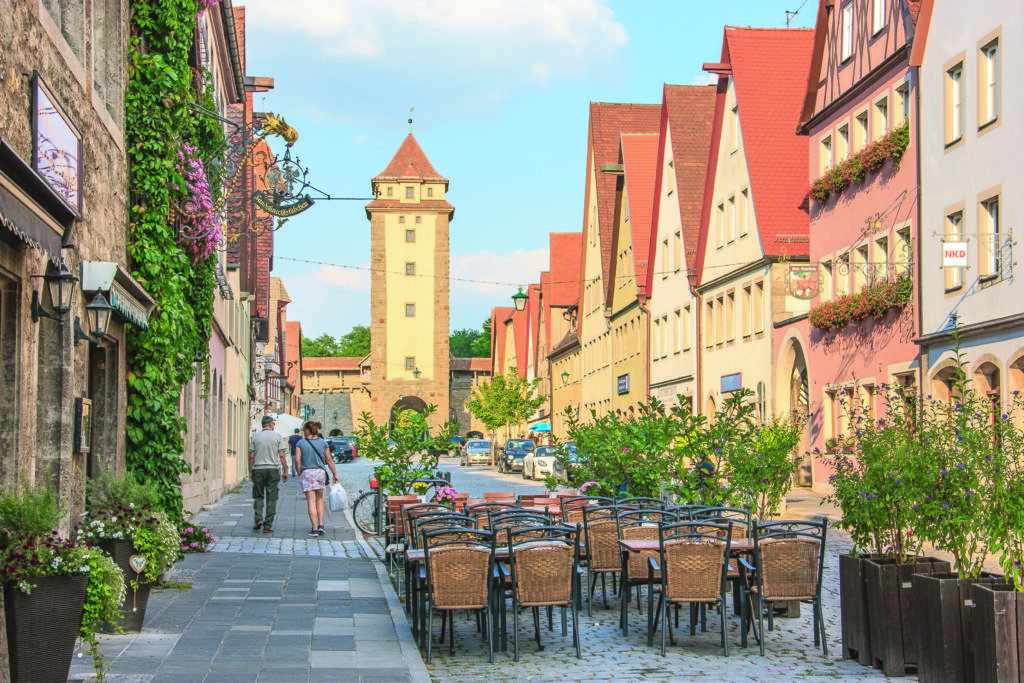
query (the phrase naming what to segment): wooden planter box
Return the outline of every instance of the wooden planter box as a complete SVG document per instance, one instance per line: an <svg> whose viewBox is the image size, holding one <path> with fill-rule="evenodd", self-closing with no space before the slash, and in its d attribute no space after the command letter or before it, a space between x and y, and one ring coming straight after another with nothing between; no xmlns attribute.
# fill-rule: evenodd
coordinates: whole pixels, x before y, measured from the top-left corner
<svg viewBox="0 0 1024 683"><path fill-rule="evenodd" d="M13 582L4 585L4 602L11 680L15 683L23 682L66 681L81 623L88 582L88 576L43 576L27 579L34 586L30 593L23 592Z"/></svg>
<svg viewBox="0 0 1024 683"><path fill-rule="evenodd" d="M916 574L927 574L949 572L950 566L948 562L929 557L922 557L905 564L898 564L892 559L867 559L863 561L871 653L874 667L882 669L886 676L902 676L916 671L918 663L918 642L915 616L911 599L912 576Z"/></svg>
<svg viewBox="0 0 1024 683"><path fill-rule="evenodd" d="M1024 681L1024 593L1015 591L1013 585L977 583L971 587L971 595L975 605L974 612L974 674L977 681L1019 682Z"/></svg>
<svg viewBox="0 0 1024 683"><path fill-rule="evenodd" d="M115 624L126 632L141 632L152 584L139 580L137 589L133 589L131 584L138 576L130 566L129 559L134 553L133 541L121 539L116 540L104 540L98 544L100 549L109 555L124 574L126 588L125 599L120 608L122 617L116 620ZM101 630L106 633L117 633L116 629L111 625L104 625Z"/></svg>
<svg viewBox="0 0 1024 683"><path fill-rule="evenodd" d="M874 666L871 647L867 605L866 579L864 566L865 560L883 559L877 555L855 556L840 553L839 559L841 626L844 658L858 661L863 666Z"/></svg>
<svg viewBox="0 0 1024 683"><path fill-rule="evenodd" d="M918 620L918 675L921 682L973 681L975 669L974 634L974 603L972 597L972 585L996 583L1001 577L985 575L976 579L961 579L954 573L933 573L929 575L915 575L912 580L913 585L912 598L914 613Z"/></svg>

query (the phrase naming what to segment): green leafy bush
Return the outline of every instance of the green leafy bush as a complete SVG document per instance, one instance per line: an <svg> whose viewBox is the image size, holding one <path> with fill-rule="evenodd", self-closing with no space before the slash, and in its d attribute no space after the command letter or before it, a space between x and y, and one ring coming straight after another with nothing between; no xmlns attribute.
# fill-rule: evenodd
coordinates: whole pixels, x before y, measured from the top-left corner
<svg viewBox="0 0 1024 683"><path fill-rule="evenodd" d="M409 492L414 480L431 476L437 466L438 454L447 451L450 445L449 439L457 430L457 423L449 422L442 426L434 436L430 434L429 418L436 410L436 405L430 405L421 413L411 410L404 410L390 423L376 424L368 412L362 413L360 426L355 433L359 439L361 456L381 462L375 469L375 476L385 493L391 495L403 495Z"/></svg>

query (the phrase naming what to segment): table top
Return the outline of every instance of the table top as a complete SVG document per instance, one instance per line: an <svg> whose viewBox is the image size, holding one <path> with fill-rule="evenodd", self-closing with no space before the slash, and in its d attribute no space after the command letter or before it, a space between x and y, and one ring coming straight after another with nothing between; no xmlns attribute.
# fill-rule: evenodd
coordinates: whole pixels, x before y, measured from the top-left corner
<svg viewBox="0 0 1024 683"><path fill-rule="evenodd" d="M656 550L660 549L659 541L656 539L634 539L632 540L619 540L620 545L626 552L636 552ZM733 539L730 546L730 552L751 552L755 549L752 539Z"/></svg>

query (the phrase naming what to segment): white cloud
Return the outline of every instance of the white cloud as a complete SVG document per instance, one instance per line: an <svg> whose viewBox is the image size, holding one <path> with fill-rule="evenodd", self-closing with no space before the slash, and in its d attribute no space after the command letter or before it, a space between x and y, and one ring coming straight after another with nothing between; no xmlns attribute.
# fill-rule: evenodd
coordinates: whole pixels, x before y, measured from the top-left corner
<svg viewBox="0 0 1024 683"><path fill-rule="evenodd" d="M369 144L370 140L368 136L364 134L359 134L353 140L355 144L360 145L364 145Z"/></svg>
<svg viewBox="0 0 1024 683"><path fill-rule="evenodd" d="M370 288L370 276L369 263L364 263L351 268L323 264L317 269L306 275L286 277L285 284L290 293L294 288L299 289L308 294L318 290L339 289L351 292L368 292ZM325 291L325 296L332 296L329 292Z"/></svg>
<svg viewBox="0 0 1024 683"><path fill-rule="evenodd" d="M532 251L518 250L508 254L497 254L491 251L483 251L451 257L450 269L452 296L460 293L485 294L496 298L493 305L507 305L506 300L500 297L509 297L516 291L513 287L539 282L540 273L548 269L549 263L549 253L547 249L538 249Z"/></svg>
<svg viewBox="0 0 1024 683"><path fill-rule="evenodd" d="M714 85L718 83L718 76L710 73L700 73L691 80L690 85Z"/></svg>

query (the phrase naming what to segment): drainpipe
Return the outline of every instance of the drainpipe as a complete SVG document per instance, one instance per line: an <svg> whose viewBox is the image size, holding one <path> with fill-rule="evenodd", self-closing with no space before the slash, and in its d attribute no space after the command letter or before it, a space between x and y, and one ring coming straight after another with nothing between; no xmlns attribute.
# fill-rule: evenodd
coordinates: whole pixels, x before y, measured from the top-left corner
<svg viewBox="0 0 1024 683"><path fill-rule="evenodd" d="M646 369L644 376L645 381L644 388L644 395L647 402L650 403L650 396L651 352L651 346L650 313L649 309L645 307L645 296L641 295L638 299L638 305L639 309L646 319L646 330L644 347L644 362Z"/></svg>
<svg viewBox="0 0 1024 683"><path fill-rule="evenodd" d="M916 309L915 314L918 336L923 334L923 295L921 277L921 260L920 255L922 250L921 239L923 232L922 226L921 177L921 144L918 136L916 140L915 149L917 178L916 185L918 194L917 201L917 222L912 253L916 256L914 260L914 279L916 283ZM915 110L913 114L913 135L919 136L920 105L920 67L912 66L915 79ZM918 391L923 394L926 370L929 355L927 346L919 346Z"/></svg>

